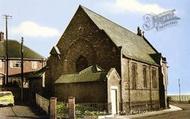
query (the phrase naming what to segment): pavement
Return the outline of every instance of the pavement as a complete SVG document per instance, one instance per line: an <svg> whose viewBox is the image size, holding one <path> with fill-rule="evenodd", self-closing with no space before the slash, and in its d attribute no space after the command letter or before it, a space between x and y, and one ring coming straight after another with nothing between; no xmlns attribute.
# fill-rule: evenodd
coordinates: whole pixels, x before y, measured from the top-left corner
<svg viewBox="0 0 190 119"><path fill-rule="evenodd" d="M111 115L103 116L99 116L99 119L129 119L140 118L152 116L156 115L160 115L171 112L183 110L182 108L172 105L171 104L169 109L166 109L158 111L147 112L139 114L131 115L123 115L125 116L118 115L120 116L116 115Z"/></svg>
<svg viewBox="0 0 190 119"><path fill-rule="evenodd" d="M41 112L37 109L33 107L26 105L14 105L16 106L12 106L0 107L0 119L46 119L48 118L46 114L42 112Z"/></svg>
<svg viewBox="0 0 190 119"><path fill-rule="evenodd" d="M160 114L147 116L134 118L137 119L190 119L190 104L186 103L175 103L172 105L174 105L183 109L183 110L178 111L174 111L166 113Z"/></svg>

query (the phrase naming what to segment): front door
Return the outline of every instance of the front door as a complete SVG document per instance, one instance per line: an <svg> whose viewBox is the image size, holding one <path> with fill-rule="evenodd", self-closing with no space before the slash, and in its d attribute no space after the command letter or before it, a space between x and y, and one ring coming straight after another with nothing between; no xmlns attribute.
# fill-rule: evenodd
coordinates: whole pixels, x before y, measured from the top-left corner
<svg viewBox="0 0 190 119"><path fill-rule="evenodd" d="M111 101L112 113L113 115L117 113L117 90L115 89L111 89Z"/></svg>

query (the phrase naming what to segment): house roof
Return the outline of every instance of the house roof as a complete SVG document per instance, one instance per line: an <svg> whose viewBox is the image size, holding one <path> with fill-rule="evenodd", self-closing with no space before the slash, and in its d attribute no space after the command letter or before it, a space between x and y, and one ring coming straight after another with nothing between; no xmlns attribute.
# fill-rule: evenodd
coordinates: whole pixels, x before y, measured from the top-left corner
<svg viewBox="0 0 190 119"><path fill-rule="evenodd" d="M60 76L55 82L55 84L70 83L76 83L89 82L100 81L104 81L106 77L107 73L107 71L106 73L103 69L96 65L92 66L91 66L83 70L78 73L72 74L65 74Z"/></svg>
<svg viewBox="0 0 190 119"><path fill-rule="evenodd" d="M117 24L98 14L82 6L80 6L99 29L103 30L109 37L117 47L122 47L122 51L125 56L131 58L137 59L143 61L153 64L157 64L153 56L158 53L148 41L144 38L140 36Z"/></svg>
<svg viewBox="0 0 190 119"><path fill-rule="evenodd" d="M30 79L35 79L36 77L36 79L40 77L42 77L42 76L48 68L47 67L47 66L44 67L40 69L40 70L28 72L24 72L23 74L25 78L29 80ZM17 73L19 74L9 75L9 77L21 77L21 73Z"/></svg>
<svg viewBox="0 0 190 119"><path fill-rule="evenodd" d="M20 58L21 56L20 50L21 46L19 42L15 40L8 40L8 54L9 58ZM40 59L45 58L36 52L25 46L23 46L23 49L24 53L23 51L24 58L35 59ZM5 41L1 41L0 44L0 57L4 57L6 56L5 52L6 54L6 48L5 50L6 43Z"/></svg>

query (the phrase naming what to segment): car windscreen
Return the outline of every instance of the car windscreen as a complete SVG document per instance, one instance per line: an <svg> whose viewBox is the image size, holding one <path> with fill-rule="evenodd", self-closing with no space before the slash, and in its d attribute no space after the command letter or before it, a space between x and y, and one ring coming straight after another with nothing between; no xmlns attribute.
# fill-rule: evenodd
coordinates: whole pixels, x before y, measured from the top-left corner
<svg viewBox="0 0 190 119"><path fill-rule="evenodd" d="M11 93L0 93L0 97L7 96L11 95Z"/></svg>

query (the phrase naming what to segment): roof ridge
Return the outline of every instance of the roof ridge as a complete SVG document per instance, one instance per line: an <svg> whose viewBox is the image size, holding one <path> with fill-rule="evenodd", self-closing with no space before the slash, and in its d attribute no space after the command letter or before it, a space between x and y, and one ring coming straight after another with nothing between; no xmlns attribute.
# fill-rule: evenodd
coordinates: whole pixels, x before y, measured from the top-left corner
<svg viewBox="0 0 190 119"><path fill-rule="evenodd" d="M86 13L85 9L107 20L112 23L120 27L123 29L124 29L132 33L138 37L142 38L141 36L139 36L135 33L125 27L122 26L122 25L120 25L119 23L114 22L109 19L91 10L92 10L81 5L78 5L81 6L82 9L84 9L85 13ZM88 14L88 13L87 13ZM89 16L90 17L90 16ZM91 18L90 18L91 19ZM93 21L93 20L92 21Z"/></svg>
<svg viewBox="0 0 190 119"><path fill-rule="evenodd" d="M153 54L158 54L158 52L148 41L145 37L138 36L137 34L124 27L97 13L85 7L81 6L78 7L89 17L89 18L99 29L104 31L109 38L110 36L110 38L117 47L123 47L123 51L124 55L136 58L136 57L142 60L145 59L150 62L157 64L157 61L150 55ZM126 47L128 48L125 48Z"/></svg>

